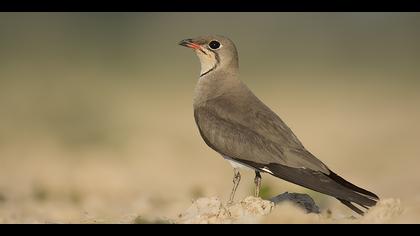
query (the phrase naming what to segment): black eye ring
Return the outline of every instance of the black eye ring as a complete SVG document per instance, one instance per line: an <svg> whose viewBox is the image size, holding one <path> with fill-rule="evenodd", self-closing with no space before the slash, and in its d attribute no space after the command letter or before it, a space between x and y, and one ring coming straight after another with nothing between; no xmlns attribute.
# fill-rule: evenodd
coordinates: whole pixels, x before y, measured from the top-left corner
<svg viewBox="0 0 420 236"><path fill-rule="evenodd" d="M216 49L220 48L221 44L217 41L214 40L209 43L209 47L212 49Z"/></svg>

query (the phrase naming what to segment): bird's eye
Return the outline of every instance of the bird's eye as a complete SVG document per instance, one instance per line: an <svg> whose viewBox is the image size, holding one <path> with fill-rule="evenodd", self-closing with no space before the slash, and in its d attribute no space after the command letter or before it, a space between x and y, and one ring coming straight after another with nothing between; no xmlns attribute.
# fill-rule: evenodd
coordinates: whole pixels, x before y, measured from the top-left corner
<svg viewBox="0 0 420 236"><path fill-rule="evenodd" d="M212 49L216 49L220 48L220 43L217 41L212 41L209 43L209 47Z"/></svg>

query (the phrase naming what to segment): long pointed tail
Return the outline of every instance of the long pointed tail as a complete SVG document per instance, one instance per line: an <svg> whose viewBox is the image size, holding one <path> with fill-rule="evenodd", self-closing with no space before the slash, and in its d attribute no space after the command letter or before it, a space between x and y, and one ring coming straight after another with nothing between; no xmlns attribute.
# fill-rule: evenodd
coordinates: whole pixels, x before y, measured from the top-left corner
<svg viewBox="0 0 420 236"><path fill-rule="evenodd" d="M328 174L308 169L297 168L293 168L277 164L269 164L268 168L272 173L275 176L285 180L316 191L322 193L335 197L342 203L357 213L363 215L364 212L353 204L351 203L355 203L363 208L368 209L371 207L375 206L379 198L376 194L359 187L347 181L333 172L332 171Z"/></svg>
<svg viewBox="0 0 420 236"><path fill-rule="evenodd" d="M357 204L366 209L368 209L376 204L379 199L379 197L375 194L371 192L357 186L347 181L330 170L330 174L327 176L336 182L344 186L352 191L357 193L367 198L362 201L353 201ZM337 198L340 202L348 207L357 213L361 215L365 214L364 213L361 209L358 208L348 200L347 199Z"/></svg>

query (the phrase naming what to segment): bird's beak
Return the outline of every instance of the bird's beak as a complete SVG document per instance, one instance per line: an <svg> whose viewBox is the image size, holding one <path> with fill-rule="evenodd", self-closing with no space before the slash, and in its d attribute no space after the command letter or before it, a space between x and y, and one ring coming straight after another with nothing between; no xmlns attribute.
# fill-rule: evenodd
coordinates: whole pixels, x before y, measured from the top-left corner
<svg viewBox="0 0 420 236"><path fill-rule="evenodd" d="M199 49L202 47L198 44L194 43L192 39L185 39L183 40L178 43L179 45L195 49Z"/></svg>

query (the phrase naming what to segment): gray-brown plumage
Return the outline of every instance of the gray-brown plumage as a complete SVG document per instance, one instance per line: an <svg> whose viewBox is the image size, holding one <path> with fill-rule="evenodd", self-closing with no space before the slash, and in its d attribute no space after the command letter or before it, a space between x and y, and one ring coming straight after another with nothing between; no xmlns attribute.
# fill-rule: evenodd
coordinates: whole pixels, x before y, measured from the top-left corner
<svg viewBox="0 0 420 236"><path fill-rule="evenodd" d="M331 171L328 167L307 150L284 122L268 107L253 94L247 86L238 79L239 72L238 57L236 48L232 41L222 36L213 35L183 40L179 44L194 49L201 62L201 73L195 89L194 102L194 117L200 133L206 144L232 163L234 167L234 185L230 200L232 201L240 179L238 164L255 169L256 196L258 195L261 176L259 172L264 172L288 181L334 197L360 215L364 212L351 203L356 203L364 208L374 206L379 198L375 194L351 184Z"/></svg>

